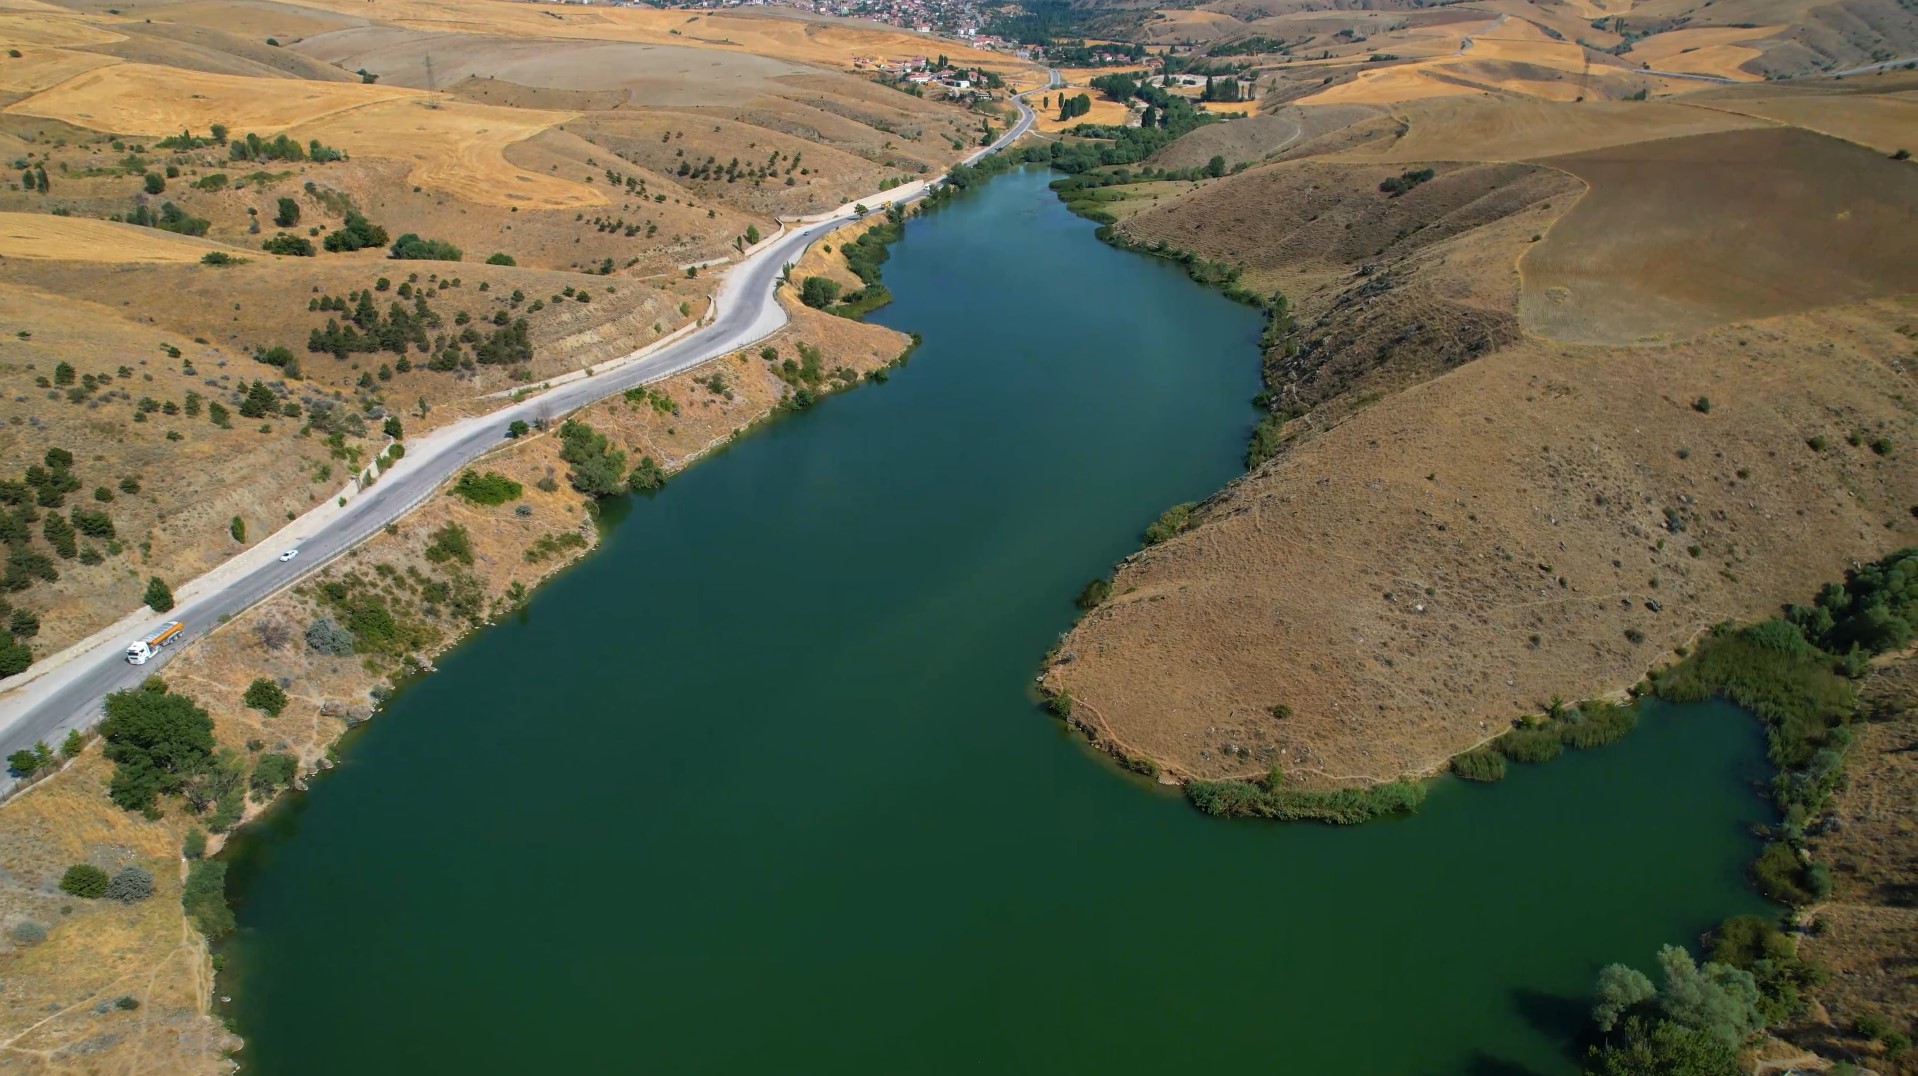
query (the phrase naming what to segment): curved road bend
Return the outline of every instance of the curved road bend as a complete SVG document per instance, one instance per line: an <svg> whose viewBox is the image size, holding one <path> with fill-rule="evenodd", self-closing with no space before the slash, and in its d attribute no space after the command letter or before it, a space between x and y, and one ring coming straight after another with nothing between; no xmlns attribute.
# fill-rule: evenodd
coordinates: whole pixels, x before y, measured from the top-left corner
<svg viewBox="0 0 1918 1076"><path fill-rule="evenodd" d="M763 340L789 320L774 297L782 271L815 239L855 218L855 212L843 210L827 218L796 228L732 268L715 295L716 314L711 324L643 358L586 378L556 386L532 398L482 416L465 419L409 442L409 452L393 469L298 542L299 558L285 564L273 558L181 603L168 613L140 617L143 626L178 620L187 626L180 640L140 667L125 662L124 653L132 633L93 639L84 651L47 657L54 667L0 694L0 757L43 741L57 748L70 729L91 727L101 716L101 702L106 693L127 689L156 673L174 654L215 627L328 563L425 500L442 484L484 454L502 446L510 422L555 418L633 387L658 381ZM1031 129L1035 114L1020 97L1013 98L1021 117L1003 136L965 159L967 164L1008 145ZM870 196L874 205L912 201L937 185L935 181L906 193L884 192ZM0 796L18 783L10 774L0 775Z"/></svg>

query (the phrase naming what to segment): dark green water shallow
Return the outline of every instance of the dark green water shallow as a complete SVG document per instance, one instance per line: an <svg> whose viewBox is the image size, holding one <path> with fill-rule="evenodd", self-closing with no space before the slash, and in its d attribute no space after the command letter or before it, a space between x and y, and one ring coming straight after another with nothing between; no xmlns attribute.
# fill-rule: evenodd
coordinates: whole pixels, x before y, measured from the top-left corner
<svg viewBox="0 0 1918 1076"><path fill-rule="evenodd" d="M1622 744L1516 772L1495 788L1442 782L1419 817L1353 829L1216 822L1095 757L1032 706L1026 687L1082 583L1125 553L1161 507L1215 490L1237 471L1256 384L1258 318L1152 260L1103 247L1030 173L1009 175L912 225L885 271L897 301L878 320L925 333L925 346L887 385L862 388L767 429L633 506L602 550L540 592L525 615L463 645L348 744L343 765L239 842L233 868L240 923L222 979L252 1073L1165 1073L1170 1072L1559 1073L1594 970L1761 904L1741 883L1762 760L1756 725L1725 706L1657 710Z"/></svg>

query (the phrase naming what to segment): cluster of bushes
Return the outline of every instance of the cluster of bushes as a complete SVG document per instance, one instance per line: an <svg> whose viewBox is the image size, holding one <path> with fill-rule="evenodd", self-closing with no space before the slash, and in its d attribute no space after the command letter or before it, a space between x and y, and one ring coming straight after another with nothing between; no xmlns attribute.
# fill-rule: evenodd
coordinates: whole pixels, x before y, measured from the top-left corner
<svg viewBox="0 0 1918 1076"><path fill-rule="evenodd" d="M1404 171L1399 176L1388 178L1380 183L1379 190L1393 197L1398 196L1433 178L1436 174L1432 168Z"/></svg>
<svg viewBox="0 0 1918 1076"><path fill-rule="evenodd" d="M440 637L434 629L410 616L396 614L385 595L374 590L357 576L327 580L314 587L315 596L338 618L336 625L350 635L352 653L402 658L431 646ZM335 653L338 644L333 638L322 638L323 652ZM313 645L314 634L309 628L308 644Z"/></svg>
<svg viewBox="0 0 1918 1076"><path fill-rule="evenodd" d="M1172 506L1146 528L1143 537L1144 544L1148 546L1162 543L1184 532L1191 525L1192 513L1196 505L1190 502Z"/></svg>
<svg viewBox="0 0 1918 1076"><path fill-rule="evenodd" d="M567 477L574 489L596 499L608 497L624 491L625 453L614 448L606 436L585 423L570 419L560 426L558 433L562 443L560 458L571 466Z"/></svg>
<svg viewBox="0 0 1918 1076"><path fill-rule="evenodd" d="M211 222L203 218L194 217L182 210L172 201L163 202L157 213L144 204L140 204L122 218L117 215L109 219L120 220L126 223L192 236L204 236L210 228Z"/></svg>
<svg viewBox="0 0 1918 1076"><path fill-rule="evenodd" d="M29 465L18 480L0 479L0 544L5 550L4 570L0 570L0 592L17 593L31 588L36 582L56 582L60 575L53 556L92 565L104 562L105 555L86 539L103 539L108 554L119 552L116 527L104 509L73 506L63 513L67 496L84 487L73 468L74 458L70 451L56 447L46 450L40 463ZM39 621L34 613L0 601L0 677L16 675L31 665L32 653L24 641L39 633ZM93 498L102 504L115 498L110 487L97 486ZM64 363L55 377L69 383L75 379L72 367ZM53 555L41 551L33 542L37 532Z"/></svg>
<svg viewBox="0 0 1918 1076"><path fill-rule="evenodd" d="M1825 586L1811 606L1788 606L1785 616L1741 628L1721 624L1683 661L1654 675L1651 686L1659 696L1679 702L1722 696L1755 713L1766 725L1769 758L1778 771L1771 786L1782 822L1752 868L1756 883L1771 898L1800 905L1824 899L1832 887L1829 871L1805 855L1805 829L1822 815L1840 779L1852 735L1848 722L1856 706L1852 678L1863 675L1872 656L1909 645L1918 624L1918 548L1908 548L1849 573L1844 583Z"/></svg>
<svg viewBox="0 0 1918 1076"><path fill-rule="evenodd" d="M426 260L459 262L462 258L462 250L445 240L425 239L413 233L405 233L392 243L388 257L397 260Z"/></svg>
<svg viewBox="0 0 1918 1076"><path fill-rule="evenodd" d="M130 865L109 876L102 868L84 863L70 866L64 873L59 884L60 891L84 899L110 899L132 904L151 896L154 886L154 877L151 872L137 866Z"/></svg>
<svg viewBox="0 0 1918 1076"><path fill-rule="evenodd" d="M587 543L586 537L577 531L565 531L542 536L528 547L524 554L524 559L529 563L537 563L556 555L585 547Z"/></svg>
<svg viewBox="0 0 1918 1076"><path fill-rule="evenodd" d="M324 248L330 252L349 252L386 245L390 240L385 228L371 222L356 210L349 209L345 212L342 226L328 233L323 240Z"/></svg>
<svg viewBox="0 0 1918 1076"><path fill-rule="evenodd" d="M474 504L489 506L497 506L519 498L523 493L523 485L496 472L482 474L467 469L453 485L454 494Z"/></svg>
<svg viewBox="0 0 1918 1076"><path fill-rule="evenodd" d="M458 563L469 567L474 561L470 533L459 523L448 523L432 533L430 543L423 549L427 560L435 564Z"/></svg>
<svg viewBox="0 0 1918 1076"><path fill-rule="evenodd" d="M1418 810L1427 792L1422 783L1401 780L1364 787L1332 790L1302 790L1284 788L1281 772L1275 767L1263 783L1238 780L1186 782L1185 793L1194 806L1208 814L1224 817L1249 817L1291 821L1308 820L1348 825Z"/></svg>
<svg viewBox="0 0 1918 1076"><path fill-rule="evenodd" d="M258 162L310 160L317 163L325 163L345 159L345 154L338 150L324 145L316 139L310 140L304 147L297 141L284 134L268 139L251 132L229 143L229 154L232 160Z"/></svg>
<svg viewBox="0 0 1918 1076"><path fill-rule="evenodd" d="M1450 771L1463 779L1479 782L1494 782L1502 780L1506 772L1506 756L1496 751L1484 748L1478 748L1453 757L1450 761Z"/></svg>
<svg viewBox="0 0 1918 1076"><path fill-rule="evenodd" d="M1639 715L1636 705L1621 705L1604 700L1592 700L1576 706L1565 706L1555 701L1543 715L1528 717L1524 723L1494 740L1490 746L1502 756L1516 762L1533 763L1549 761L1559 755L1563 748L1588 749L1616 742L1635 728Z"/></svg>
<svg viewBox="0 0 1918 1076"><path fill-rule="evenodd" d="M1800 1016L1808 989L1826 982L1826 970L1798 955L1796 941L1771 917L1747 915L1725 920L1705 938L1706 961L1700 964L1684 949L1668 945L1659 951L1660 984L1623 963L1608 965L1598 974L1592 1016L1598 1039L1588 1051L1588 1071L1596 1076L1732 1076L1743 1071L1738 1056L1764 1030ZM1853 1028L1865 1038L1883 1043L1892 1057L1909 1048L1909 1038L1876 1013L1865 1013Z"/></svg>
<svg viewBox="0 0 1918 1076"><path fill-rule="evenodd" d="M483 365L523 365L532 359L531 329L524 318L508 320L504 309L494 315L495 328L486 332L465 323L457 334L434 333L429 340L428 331L443 326L443 317L428 305L426 291L402 282L398 290L399 298L412 298L411 308L392 300L383 316L371 296L376 288L350 292L346 297L324 296L309 301L309 310L347 314L345 321L330 317L324 327L310 330L307 346L309 352L330 354L342 359L353 353L391 352L399 357L392 369L401 374L414 368L407 354L409 348L430 356L425 364L428 369L443 372ZM384 290L386 282L383 277L377 290Z"/></svg>

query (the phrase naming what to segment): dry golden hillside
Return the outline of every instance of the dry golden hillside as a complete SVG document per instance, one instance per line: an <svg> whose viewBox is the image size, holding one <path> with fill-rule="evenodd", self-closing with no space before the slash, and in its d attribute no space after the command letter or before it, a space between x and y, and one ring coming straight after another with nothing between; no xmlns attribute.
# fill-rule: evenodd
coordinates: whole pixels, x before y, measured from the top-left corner
<svg viewBox="0 0 1918 1076"><path fill-rule="evenodd" d="M1268 162L1216 181L1106 188L1123 237L1236 265L1253 291L1285 293L1298 327L1265 357L1273 416L1261 466L1195 510L1185 532L1123 563L1107 600L1067 637L1045 678L1074 699L1074 720L1113 750L1182 777L1260 776L1276 766L1302 786L1365 783L1433 772L1556 696L1574 699L1619 692L1714 622L1765 614L1865 560L1918 539L1918 416L1912 409L1918 323L1918 252L1890 241L1918 224L1918 168L1876 145L1911 75L1845 80L1845 89L1711 90L1662 102L1559 102L1480 95L1401 101L1298 133L1285 126L1312 104L1275 111L1261 128L1243 123L1239 158ZM1821 118L1817 130L1788 124L1802 104ZM1212 149L1232 133L1190 135ZM1161 156L1175 163L1196 153L1175 145Z"/></svg>

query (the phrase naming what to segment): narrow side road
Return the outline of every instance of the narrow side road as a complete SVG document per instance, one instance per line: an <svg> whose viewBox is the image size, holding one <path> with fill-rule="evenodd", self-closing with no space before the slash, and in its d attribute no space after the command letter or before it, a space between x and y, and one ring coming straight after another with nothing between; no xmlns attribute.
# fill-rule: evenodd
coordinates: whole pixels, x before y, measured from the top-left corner
<svg viewBox="0 0 1918 1076"><path fill-rule="evenodd" d="M512 421L551 420L628 389L658 381L760 341L782 328L789 319L774 297L782 273L815 239L859 217L854 204L793 228L729 269L716 294L710 322L680 339L636 352L590 376L567 382L489 414L462 420L407 442L407 453L389 473L339 507L328 504L203 576L175 588L177 607L161 615L143 609L64 651L47 657L0 692L0 757L43 741L57 749L70 729L88 729L101 718L101 701L107 693L129 688L161 670L171 656L222 623L317 570L406 513L480 456L501 446ZM185 633L146 664L135 666L124 660L126 646L146 628L172 620L183 622ZM1030 130L1036 116L1019 95L1013 98L1020 119L995 141L964 159L968 164L1011 144ZM918 199L941 182L935 180L904 185L868 197L869 212ZM10 773L0 776L0 797L19 783ZM295 560L281 563L277 554L294 545L301 551Z"/></svg>

